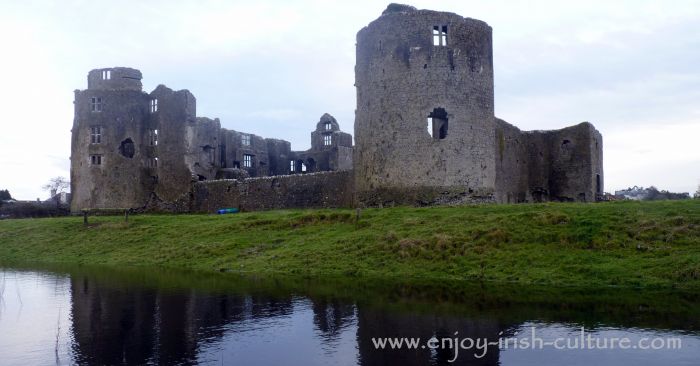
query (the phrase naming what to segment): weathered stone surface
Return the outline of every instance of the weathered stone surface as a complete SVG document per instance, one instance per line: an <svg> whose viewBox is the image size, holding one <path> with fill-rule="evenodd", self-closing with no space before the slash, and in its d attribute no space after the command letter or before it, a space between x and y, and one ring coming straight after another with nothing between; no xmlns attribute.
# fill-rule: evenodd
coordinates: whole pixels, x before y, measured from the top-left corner
<svg viewBox="0 0 700 366"><path fill-rule="evenodd" d="M180 212L191 204L192 183L223 178L236 178L259 177L352 169L352 136L342 132L336 120L328 114L324 114L312 134L312 149L305 151L292 151L289 141L274 139L265 139L257 135L221 128L220 120L196 116L196 98L187 90L174 91L161 84L148 95L141 90L141 73L136 69L118 67L92 70L88 75L88 90L75 91L75 117L72 132L71 177L73 197L70 209L75 212L83 208L125 208L162 210Z"/></svg>
<svg viewBox="0 0 700 366"><path fill-rule="evenodd" d="M357 109L354 128L356 147L350 134L342 132L336 118L324 113L311 133L311 149L304 151L293 151L289 142L221 128L220 120L196 116L196 98L187 90L174 91L160 84L150 95L142 92L140 71L121 67L91 70L88 76L88 90L75 91L75 116L72 133L71 176L73 197L71 207L74 212L83 208L131 208L180 212L193 211L209 212L222 207L238 207L245 210L302 207L340 207L355 206L425 205L494 202L594 201L603 191L602 135L588 122L554 131L524 131L494 116L494 74L492 58L492 28L484 22L451 13L417 9L409 5L390 4L380 17L358 32L356 54Z"/></svg>
<svg viewBox="0 0 700 366"><path fill-rule="evenodd" d="M217 209L234 207L246 211L292 208L326 208L353 207L352 171L339 171L337 172L326 172L233 180L202 181L194 184L191 208L192 212L216 212Z"/></svg>
<svg viewBox="0 0 700 366"><path fill-rule="evenodd" d="M498 149L497 162L496 201L514 203L523 202L562 201L595 201L597 196L603 193L602 136L591 124L586 122L559 130L549 131L528 131L524 132L502 120L496 118L496 142Z"/></svg>
<svg viewBox="0 0 700 366"><path fill-rule="evenodd" d="M494 108L491 27L481 21L462 17L455 14L392 5L381 17L371 23L357 34L356 84L357 90L357 106L355 124L355 154L353 159L358 197L364 197L368 191L378 192L391 188L442 187L459 191L480 190L493 191L495 184ZM447 128L442 139L437 134L440 128L432 129L433 137L429 131L427 119L438 110L445 113ZM446 45L433 45L435 27L441 32L446 29Z"/></svg>
<svg viewBox="0 0 700 366"><path fill-rule="evenodd" d="M356 71L357 105L355 124L354 166L357 201L360 205L412 204L495 201L500 202L534 202L550 200L575 201L594 201L603 190L602 137L589 122L559 130L524 132L494 116L492 45L492 30L486 23L451 13L416 9L407 5L391 4L383 14L357 34L357 58Z"/></svg>

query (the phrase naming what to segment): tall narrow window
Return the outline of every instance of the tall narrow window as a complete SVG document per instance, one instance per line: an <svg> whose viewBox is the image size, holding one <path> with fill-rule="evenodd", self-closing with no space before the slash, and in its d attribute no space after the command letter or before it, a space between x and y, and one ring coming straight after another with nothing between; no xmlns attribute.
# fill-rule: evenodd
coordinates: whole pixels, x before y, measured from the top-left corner
<svg viewBox="0 0 700 366"><path fill-rule="evenodd" d="M101 165L102 163L102 155L90 155L91 166L92 165Z"/></svg>
<svg viewBox="0 0 700 366"><path fill-rule="evenodd" d="M158 130L156 129L154 129L149 131L149 145L152 146L157 146L158 144Z"/></svg>
<svg viewBox="0 0 700 366"><path fill-rule="evenodd" d="M330 146L332 143L332 135L328 134L323 136L323 140L324 146Z"/></svg>
<svg viewBox="0 0 700 366"><path fill-rule="evenodd" d="M246 134L242 134L244 135L241 135L241 144L244 146L250 146L250 135Z"/></svg>
<svg viewBox="0 0 700 366"><path fill-rule="evenodd" d="M101 126L92 126L90 132L90 140L92 144L100 144L101 142L102 129Z"/></svg>
<svg viewBox="0 0 700 366"><path fill-rule="evenodd" d="M150 103L150 112L153 113L157 112L158 110L158 99L152 99Z"/></svg>
<svg viewBox="0 0 700 366"><path fill-rule="evenodd" d="M249 154L244 154L243 165L245 167L249 168L253 166L252 159L253 156Z"/></svg>
<svg viewBox="0 0 700 366"><path fill-rule="evenodd" d="M447 46L447 27L446 25L440 26L434 26L433 29L433 45L436 46Z"/></svg>
<svg viewBox="0 0 700 366"><path fill-rule="evenodd" d="M111 79L111 70L103 70L102 73L102 78L103 80L107 80Z"/></svg>
<svg viewBox="0 0 700 366"><path fill-rule="evenodd" d="M295 172L296 168L295 170L295 162L294 160L290 160L290 172Z"/></svg>
<svg viewBox="0 0 700 366"><path fill-rule="evenodd" d="M158 158L156 157L151 158L147 159L147 166L150 168L157 168L158 164Z"/></svg>
<svg viewBox="0 0 700 366"><path fill-rule="evenodd" d="M332 124L330 122L326 122L324 126L325 130L330 131L332 128Z"/></svg>
<svg viewBox="0 0 700 366"><path fill-rule="evenodd" d="M100 97L92 97L91 100L91 111L94 112L101 112L102 110L102 98Z"/></svg>

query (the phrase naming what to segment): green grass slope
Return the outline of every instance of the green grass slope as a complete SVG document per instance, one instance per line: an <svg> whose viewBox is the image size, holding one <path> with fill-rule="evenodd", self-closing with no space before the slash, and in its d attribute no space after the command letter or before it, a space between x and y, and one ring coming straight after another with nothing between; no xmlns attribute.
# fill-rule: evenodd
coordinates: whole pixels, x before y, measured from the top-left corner
<svg viewBox="0 0 700 366"><path fill-rule="evenodd" d="M212 271L225 271L267 274L337 275L358 277L413 278L436 280L461 279L566 286L674 287L700 289L700 200L646 202L619 202L592 204L565 203L414 208L405 207L363 210L357 223L354 210L291 210L220 215L132 215L126 224L121 217L90 217L91 226L83 226L81 217L0 221L0 262L99 264L122 266L157 266Z"/></svg>

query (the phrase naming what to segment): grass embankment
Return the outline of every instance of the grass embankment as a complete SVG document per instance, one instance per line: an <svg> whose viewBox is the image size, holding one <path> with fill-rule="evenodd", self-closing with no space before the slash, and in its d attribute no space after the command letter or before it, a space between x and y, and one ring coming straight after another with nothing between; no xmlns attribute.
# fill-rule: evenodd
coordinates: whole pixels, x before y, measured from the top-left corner
<svg viewBox="0 0 700 366"><path fill-rule="evenodd" d="M0 262L75 263L160 266L211 271L227 271L265 274L280 273L434 279L460 279L579 286L663 286L700 289L700 200L655 202L623 202L592 204L487 205L452 207L365 209L357 224L353 210L292 210L221 215L133 215L126 224L121 217L91 217L91 225L84 228L81 217L0 221Z"/></svg>

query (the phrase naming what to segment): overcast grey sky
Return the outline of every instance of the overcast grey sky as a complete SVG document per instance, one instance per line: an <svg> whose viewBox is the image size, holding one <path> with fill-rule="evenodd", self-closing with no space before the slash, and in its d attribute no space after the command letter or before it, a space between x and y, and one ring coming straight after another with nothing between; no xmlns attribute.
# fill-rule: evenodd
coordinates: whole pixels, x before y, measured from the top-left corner
<svg viewBox="0 0 700 366"><path fill-rule="evenodd" d="M296 151L310 147L310 132L325 111L337 117L342 129L352 133L355 103L354 73L356 32L379 16L389 2L360 0L336 2L312 0L262 1L20 1L0 0L0 68L3 72L0 98L3 118L0 139L0 189L7 189L20 200L48 196L40 187L53 176L69 176L70 137L73 89L85 89L88 70L122 65L142 70L145 91L149 92L162 83L174 89L189 89L197 98L198 115L221 119L222 127L289 140ZM700 181L700 1L418 1L408 3L417 7L451 12L485 21L493 27L496 100L496 115L526 130L560 128L583 121L590 121L603 133L606 192L636 184L692 193Z"/></svg>

